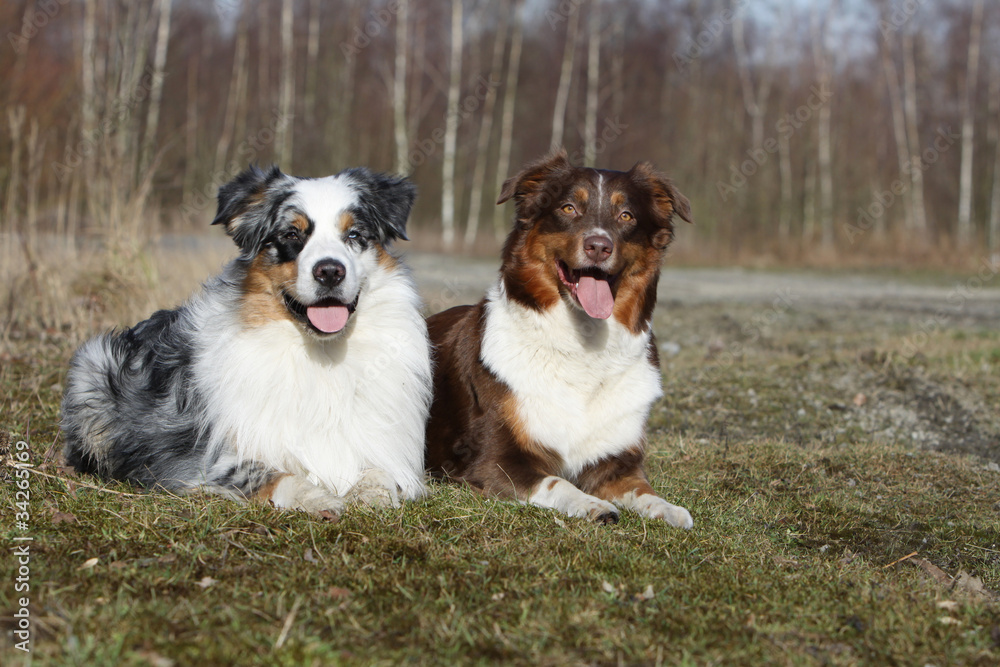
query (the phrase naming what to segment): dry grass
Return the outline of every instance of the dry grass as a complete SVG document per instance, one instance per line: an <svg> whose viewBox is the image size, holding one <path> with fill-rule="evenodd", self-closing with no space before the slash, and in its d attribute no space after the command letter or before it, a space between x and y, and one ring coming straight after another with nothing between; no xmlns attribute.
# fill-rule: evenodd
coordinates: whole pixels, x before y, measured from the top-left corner
<svg viewBox="0 0 1000 667"><path fill-rule="evenodd" d="M697 527L686 533L627 513L618 526L596 526L536 508L487 500L456 486L434 486L429 499L392 511L352 510L337 523L206 497L177 498L74 476L59 465L58 405L67 360L78 341L98 329L134 323L155 309L177 304L232 253L226 243L176 251L147 251L110 265L104 253L46 254L51 263L29 275L5 260L4 322L0 369L0 434L27 440L38 473L30 478L29 529L20 532L9 519L0 529L5 542L31 534L32 664L497 664L998 664L1000 650L1000 477L985 460L953 453L959 436L1000 458L1000 428L992 407L1000 403L1000 339L994 326L958 321L929 337L918 356L902 359L895 350L917 325L916 316L879 316L804 307L785 313L750 343L740 333L757 309L746 304L674 306L657 314L659 340L679 344L678 354L664 355L665 395L650 424L651 478L664 496L691 509ZM5 558L0 567L0 608L8 620L18 607L15 559ZM0 499L7 518L19 510L10 466L3 466ZM711 350L738 344L742 353L729 364ZM26 656L6 648L3 664L29 664Z"/></svg>

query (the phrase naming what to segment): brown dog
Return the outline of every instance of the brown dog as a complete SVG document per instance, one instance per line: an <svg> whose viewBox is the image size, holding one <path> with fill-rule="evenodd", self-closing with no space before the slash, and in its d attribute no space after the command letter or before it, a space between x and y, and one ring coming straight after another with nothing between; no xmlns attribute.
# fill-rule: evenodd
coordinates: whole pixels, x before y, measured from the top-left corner
<svg viewBox="0 0 1000 667"><path fill-rule="evenodd" d="M504 183L498 204L514 198L517 219L504 247L499 279L479 305L455 307L427 319L436 358L433 403L427 429L427 465L432 474L460 479L487 493L554 508L567 514L616 523L621 506L686 529L693 525L689 512L656 496L643 471L646 420L652 404L662 395L659 362L651 325L660 265L673 234L672 216L691 222L689 203L666 178L642 162L626 172L571 167L563 150L530 165Z"/></svg>

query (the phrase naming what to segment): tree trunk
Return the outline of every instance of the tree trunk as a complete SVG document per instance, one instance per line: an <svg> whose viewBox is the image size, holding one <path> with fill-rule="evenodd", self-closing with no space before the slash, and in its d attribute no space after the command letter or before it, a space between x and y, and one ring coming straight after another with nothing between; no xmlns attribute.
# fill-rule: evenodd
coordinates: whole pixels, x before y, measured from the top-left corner
<svg viewBox="0 0 1000 667"><path fill-rule="evenodd" d="M891 33L887 33L885 39L880 46L882 67L887 86L892 118L898 165L900 178L904 177L910 159L906 133L906 126L903 108L903 98L899 82L897 70L893 59ZM904 228L908 233L915 228L914 211L914 204L912 192L907 192L901 197L904 208ZM887 217L883 214L882 218Z"/></svg>
<svg viewBox="0 0 1000 667"><path fill-rule="evenodd" d="M993 178L991 198L990 215L988 225L988 246L991 251L1000 251L1000 57L992 61L989 91L989 111L990 125L993 129L992 134L994 153Z"/></svg>
<svg viewBox="0 0 1000 667"><path fill-rule="evenodd" d="M151 165L155 149L163 87L164 73L169 41L172 1L168 0L157 0L158 18L158 23L153 66L153 73L145 131L140 163L140 173L144 174Z"/></svg>
<svg viewBox="0 0 1000 667"><path fill-rule="evenodd" d="M903 81L904 113L907 129L907 138L910 156L914 230L921 243L927 242L927 227L925 210L920 141L918 131L918 122L916 96L916 81L914 57L913 36L905 31L902 42L903 60Z"/></svg>
<svg viewBox="0 0 1000 667"><path fill-rule="evenodd" d="M791 232L792 204L792 170L790 154L790 143L788 138L783 135L778 140L781 200L779 216L779 237L782 241L786 241L790 238Z"/></svg>
<svg viewBox="0 0 1000 667"><path fill-rule="evenodd" d="M308 24L307 59L305 90L305 115L307 124L312 128L315 118L315 110L317 94L319 41L320 27L321 4L320 0L310 0L310 6Z"/></svg>
<svg viewBox="0 0 1000 667"><path fill-rule="evenodd" d="M293 27L294 9L293 0L283 0L281 22L282 62L282 73L280 107L282 119L277 125L276 132L276 140L278 152L278 161L282 168L288 171L292 170L294 119L292 115L294 106L294 92L295 84Z"/></svg>
<svg viewBox="0 0 1000 667"><path fill-rule="evenodd" d="M398 13L396 17L396 26L395 63L393 87L394 133L396 151L395 164L395 171L399 174L409 174L408 155L409 147L406 96L407 63L408 55L408 0L400 0Z"/></svg>
<svg viewBox="0 0 1000 667"><path fill-rule="evenodd" d="M89 140L93 133L96 126L96 102L95 49L96 27L96 0L84 0L84 15L81 62L82 81L81 86L81 99L82 113L81 136L82 140Z"/></svg>
<svg viewBox="0 0 1000 667"><path fill-rule="evenodd" d="M477 143L475 165L471 184L469 213L464 240L464 247L468 249L474 245L478 229L488 157L495 105L498 94L492 82L501 80L507 30L510 23L502 9L494 42L490 70L490 86L485 98Z"/></svg>
<svg viewBox="0 0 1000 667"><path fill-rule="evenodd" d="M821 245L827 248L832 247L834 240L833 205L831 117L829 101L818 109L817 129L818 150L817 161L819 188L819 218ZM813 53L821 90L828 90L832 84L829 69L829 56L825 44L826 30L833 7L832 1L821 24L817 10L814 10L812 26Z"/></svg>
<svg viewBox="0 0 1000 667"><path fill-rule="evenodd" d="M596 164L598 96L599 88L600 53L600 0L592 0L590 4L590 13L588 25L588 40L587 91L584 136L584 159L586 167L592 167Z"/></svg>
<svg viewBox="0 0 1000 667"><path fill-rule="evenodd" d="M501 134L498 161L497 172L499 179L507 179L511 158L513 125L523 38L523 21L521 15L523 0L515 0L511 19L514 23L514 28L508 62L502 114ZM504 207L498 206L494 209L494 228L496 239L501 242L506 237L506 228L504 212Z"/></svg>
<svg viewBox="0 0 1000 667"><path fill-rule="evenodd" d="M247 79L248 39L246 22L241 15L238 22L233 66L227 99L223 127L217 144L215 157L214 172L218 173L223 170L228 157L229 149L235 138L237 120L246 93Z"/></svg>
<svg viewBox="0 0 1000 667"><path fill-rule="evenodd" d="M972 201L974 118L974 107L973 100L977 82L981 30L984 4L982 0L976 0L971 18L970 37L968 49L967 66L962 98L962 144L958 214L957 223L957 241L959 246L966 246L973 240L974 230L972 220Z"/></svg>
<svg viewBox="0 0 1000 667"><path fill-rule="evenodd" d="M566 41L564 47L560 76L553 114L551 148L555 149L562 146L564 139L565 117L572 77L581 9L577 7L570 12L567 25Z"/></svg>
<svg viewBox="0 0 1000 667"><path fill-rule="evenodd" d="M452 0L451 40L448 96L443 154L442 179L442 239L445 249L451 250L454 244L455 232L455 189L454 189L457 135L459 116L463 39L463 13L462 0Z"/></svg>

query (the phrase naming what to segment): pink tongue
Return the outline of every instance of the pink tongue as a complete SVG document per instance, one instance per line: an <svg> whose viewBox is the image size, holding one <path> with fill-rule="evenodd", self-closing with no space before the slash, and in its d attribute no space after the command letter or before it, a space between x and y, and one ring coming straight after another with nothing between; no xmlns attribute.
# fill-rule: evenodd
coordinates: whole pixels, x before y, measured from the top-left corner
<svg viewBox="0 0 1000 667"><path fill-rule="evenodd" d="M324 333L335 333L340 331L345 326L349 316L348 307L341 305L333 306L311 306L307 308L307 316L311 324Z"/></svg>
<svg viewBox="0 0 1000 667"><path fill-rule="evenodd" d="M577 296L586 313L595 319L606 319L611 316L614 306L614 298L607 280L600 280L588 275L582 275L577 286Z"/></svg>

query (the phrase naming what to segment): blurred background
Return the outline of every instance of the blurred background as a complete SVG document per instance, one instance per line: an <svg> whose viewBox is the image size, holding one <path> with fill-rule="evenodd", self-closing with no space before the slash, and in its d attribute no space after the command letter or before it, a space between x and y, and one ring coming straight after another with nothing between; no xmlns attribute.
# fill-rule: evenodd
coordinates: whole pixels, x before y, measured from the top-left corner
<svg viewBox="0 0 1000 667"><path fill-rule="evenodd" d="M970 264L1000 247L1000 4L981 0L797 0L506 0L271 0L5 0L0 8L4 29L0 185L5 261L37 262L46 242L56 239L70 252L95 239L118 245L209 231L217 188L250 163L277 163L289 174L320 177L357 164L409 174L421 189L411 227L416 248L494 254L510 220L510 208L494 206L501 182L525 163L562 144L576 163L620 170L650 159L692 200L696 225L680 230L674 256L678 262L796 264Z"/></svg>

